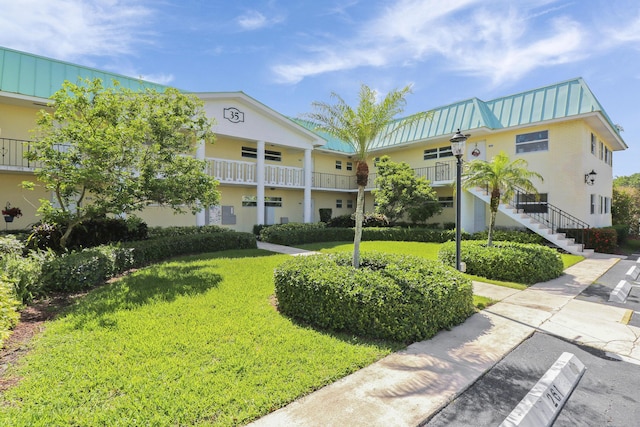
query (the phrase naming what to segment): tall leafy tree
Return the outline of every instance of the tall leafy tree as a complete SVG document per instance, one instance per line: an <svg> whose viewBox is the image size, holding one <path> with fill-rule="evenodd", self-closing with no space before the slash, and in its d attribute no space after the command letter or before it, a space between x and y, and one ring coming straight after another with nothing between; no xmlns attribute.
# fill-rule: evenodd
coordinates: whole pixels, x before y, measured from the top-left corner
<svg viewBox="0 0 640 427"><path fill-rule="evenodd" d="M394 162L387 156L382 156L377 164L376 189L372 192L376 201L376 212L383 214L392 222L401 218L406 214L412 222L422 222L443 210L438 202L437 195L427 179L423 177L418 177L410 165L405 162Z"/></svg>
<svg viewBox="0 0 640 427"><path fill-rule="evenodd" d="M34 171L39 183L26 182L25 187L31 187L40 184L53 193L55 204L43 199L39 209L45 220L67 226L60 243L64 247L71 231L85 220L110 214L133 213L155 203L172 208L179 213L187 209L194 213L218 201L217 182L206 173L206 163L192 156L197 141L213 141L212 123L204 113L202 101L171 88L162 93L148 89L142 92L134 92L113 81L113 87L104 87L100 79L79 81L78 85L67 81L52 97L53 103L51 111L41 111L27 157L40 166Z"/></svg>
<svg viewBox="0 0 640 427"><path fill-rule="evenodd" d="M356 269L360 266L360 252L359 248L362 234L364 194L365 188L368 182L369 172L367 161L372 145L376 141L382 140L426 117L430 113L422 113L400 120L393 120L397 115L402 113L406 104L406 97L411 91L411 87L407 86L402 89L391 91L378 102L378 93L363 83L360 89L358 105L354 109L349 105L336 93L332 92L331 96L336 102L332 104L324 102L312 102L315 112L303 115L314 123L316 130L325 132L347 143L353 148L356 165L356 180L358 187L356 209L354 247L352 264Z"/></svg>
<svg viewBox="0 0 640 427"><path fill-rule="evenodd" d="M640 173L634 173L634 174L627 176L616 177L613 182L615 186L622 187L632 187L640 190Z"/></svg>
<svg viewBox="0 0 640 427"><path fill-rule="evenodd" d="M491 246L496 217L500 203L506 203L512 199L517 188L524 190L531 194L538 194L537 190L530 179L536 178L543 182L543 178L539 173L528 170L528 163L523 159L519 158L511 161L506 152L502 151L489 162L477 159L465 164L462 185L464 189L479 187L488 188L490 196L490 221L487 245Z"/></svg>
<svg viewBox="0 0 640 427"><path fill-rule="evenodd" d="M640 188L615 185L613 188L611 210L613 225L623 224L628 225L631 234L635 235L639 234L640 216Z"/></svg>

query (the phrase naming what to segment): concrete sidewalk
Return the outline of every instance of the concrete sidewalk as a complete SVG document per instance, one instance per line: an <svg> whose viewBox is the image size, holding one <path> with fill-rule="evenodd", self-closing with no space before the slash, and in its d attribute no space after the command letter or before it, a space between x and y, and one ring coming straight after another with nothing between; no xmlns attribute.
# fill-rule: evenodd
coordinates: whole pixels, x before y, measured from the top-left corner
<svg viewBox="0 0 640 427"><path fill-rule="evenodd" d="M441 332L429 340L413 344L408 347L288 405L250 424L255 427L270 426L335 426L356 425L379 426L416 426L424 422L464 391L536 330L544 331L580 343L603 349L628 360L640 361L640 329L620 323L627 310L572 299L616 263L618 258L596 254L566 270L564 275L551 281L537 284L523 291L496 289L500 287L474 282L474 292L501 301L469 318L462 324L449 331Z"/></svg>

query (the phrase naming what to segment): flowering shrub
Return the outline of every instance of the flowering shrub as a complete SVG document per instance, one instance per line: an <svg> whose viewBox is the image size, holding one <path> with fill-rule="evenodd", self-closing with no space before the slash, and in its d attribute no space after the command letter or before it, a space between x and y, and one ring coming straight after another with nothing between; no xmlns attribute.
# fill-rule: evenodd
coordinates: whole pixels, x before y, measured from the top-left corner
<svg viewBox="0 0 640 427"><path fill-rule="evenodd" d="M596 229L591 229L589 235L589 240L586 247L594 249L594 251L601 253L615 253L617 246L617 233L615 229L611 228L598 228Z"/></svg>

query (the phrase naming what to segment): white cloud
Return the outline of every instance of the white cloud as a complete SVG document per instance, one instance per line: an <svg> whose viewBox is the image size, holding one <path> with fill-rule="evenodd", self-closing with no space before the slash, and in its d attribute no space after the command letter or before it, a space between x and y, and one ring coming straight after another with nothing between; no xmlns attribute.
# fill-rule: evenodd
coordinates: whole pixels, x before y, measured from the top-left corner
<svg viewBox="0 0 640 427"><path fill-rule="evenodd" d="M171 74L143 74L138 77L143 80L163 85L168 85L174 80L174 76Z"/></svg>
<svg viewBox="0 0 640 427"><path fill-rule="evenodd" d="M154 12L139 1L103 0L0 0L0 29L0 45L65 60L73 60L79 57L91 55L98 56L114 56L131 53L139 42L149 42L151 36L144 28Z"/></svg>
<svg viewBox="0 0 640 427"><path fill-rule="evenodd" d="M574 61L584 56L588 46L587 33L577 21L556 12L567 9L563 6L554 7L554 1L538 2L514 2L507 0L453 0L445 1L403 0L385 8L376 18L362 24L352 39L336 44L326 44L309 51L305 59L275 65L272 70L281 83L296 83L307 77L329 72L365 67L398 66L433 60L444 60L445 66L452 70L485 77L495 84L517 79L538 67Z"/></svg>
<svg viewBox="0 0 640 427"><path fill-rule="evenodd" d="M284 18L280 16L275 16L271 18L268 18L260 12L255 10L249 10L244 14L236 18L236 20L241 29L247 31L251 31L260 29L271 26L278 23L282 22Z"/></svg>

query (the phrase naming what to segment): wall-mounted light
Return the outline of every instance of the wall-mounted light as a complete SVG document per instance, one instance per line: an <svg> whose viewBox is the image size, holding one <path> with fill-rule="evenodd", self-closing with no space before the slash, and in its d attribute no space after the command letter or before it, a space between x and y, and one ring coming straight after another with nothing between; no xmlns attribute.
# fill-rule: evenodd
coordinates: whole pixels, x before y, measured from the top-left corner
<svg viewBox="0 0 640 427"><path fill-rule="evenodd" d="M597 173L592 168L592 171L584 175L585 181L586 184L591 186L594 185Z"/></svg>

